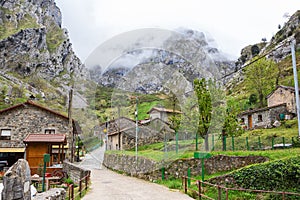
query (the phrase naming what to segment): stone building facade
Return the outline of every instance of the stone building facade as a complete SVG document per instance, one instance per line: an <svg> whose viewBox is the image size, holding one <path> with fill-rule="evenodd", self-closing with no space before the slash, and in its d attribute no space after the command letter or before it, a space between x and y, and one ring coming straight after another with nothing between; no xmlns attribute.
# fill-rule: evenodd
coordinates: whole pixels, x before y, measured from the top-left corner
<svg viewBox="0 0 300 200"><path fill-rule="evenodd" d="M37 104L32 101L27 101L27 102L16 105L0 111L0 152L7 151L4 153L13 153L14 156L17 148L19 154L20 153L24 155L25 149L25 145L23 141L27 136L29 134L67 134L69 130L68 126L69 118L59 113L44 107ZM73 134L79 134L81 131L79 125L73 119ZM23 148L23 152L19 150ZM1 153L0 158L1 159Z"/></svg>
<svg viewBox="0 0 300 200"><path fill-rule="evenodd" d="M238 115L239 120L242 126L246 129L261 128L265 128L272 127L274 122L284 119L290 119L296 115L296 106L295 91L294 87L284 86L280 85L267 96L267 107L258 109L249 110Z"/></svg>
<svg viewBox="0 0 300 200"><path fill-rule="evenodd" d="M250 110L242 113L240 113L238 117L241 124L245 129L264 128L270 128L275 121L279 121L280 119L280 114L284 114L284 115L288 114L287 110L286 109L286 104L281 104L273 106L259 109Z"/></svg>
<svg viewBox="0 0 300 200"><path fill-rule="evenodd" d="M294 87L284 86L277 86L277 88L271 93L267 96L267 99L268 107L270 107L281 104L285 103L286 105L287 111L291 113L296 114L296 106L295 91Z"/></svg>

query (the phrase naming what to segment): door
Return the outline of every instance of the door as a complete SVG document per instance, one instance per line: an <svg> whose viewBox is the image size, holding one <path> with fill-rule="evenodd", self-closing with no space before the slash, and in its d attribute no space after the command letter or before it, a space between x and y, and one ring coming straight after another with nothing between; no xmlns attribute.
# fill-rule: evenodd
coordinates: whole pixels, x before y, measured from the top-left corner
<svg viewBox="0 0 300 200"><path fill-rule="evenodd" d="M248 115L248 128L251 129L252 127L252 115Z"/></svg>

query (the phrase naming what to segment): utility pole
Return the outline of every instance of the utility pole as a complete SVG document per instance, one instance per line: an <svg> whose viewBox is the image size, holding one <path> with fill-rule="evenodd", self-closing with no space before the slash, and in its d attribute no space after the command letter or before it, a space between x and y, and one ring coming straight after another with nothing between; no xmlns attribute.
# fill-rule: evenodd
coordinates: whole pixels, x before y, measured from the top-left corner
<svg viewBox="0 0 300 200"><path fill-rule="evenodd" d="M67 138L68 147L68 151L67 156L70 162L73 163L74 161L74 141L73 128L72 111L72 103L73 93L73 89L72 87L69 93L69 97L68 114L68 120L69 118L68 126L69 132Z"/></svg>
<svg viewBox="0 0 300 200"><path fill-rule="evenodd" d="M297 74L296 61L295 50L295 46L296 42L294 38L291 42L292 61L293 65L294 82L295 87L296 103L296 107L298 123L298 136L300 139L300 109L299 94L298 79Z"/></svg>
<svg viewBox="0 0 300 200"><path fill-rule="evenodd" d="M136 97L136 109L135 113L136 121L136 130L135 145L136 160L136 164L137 164L138 154L138 97Z"/></svg>

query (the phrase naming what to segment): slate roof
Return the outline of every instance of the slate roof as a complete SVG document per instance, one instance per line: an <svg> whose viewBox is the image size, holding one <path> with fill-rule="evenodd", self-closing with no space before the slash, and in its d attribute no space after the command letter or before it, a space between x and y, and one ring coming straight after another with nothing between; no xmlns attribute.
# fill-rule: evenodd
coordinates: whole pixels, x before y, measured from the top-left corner
<svg viewBox="0 0 300 200"><path fill-rule="evenodd" d="M22 141L25 143L40 143L38 142L45 143L66 143L66 135L64 134L28 134L26 138Z"/></svg>

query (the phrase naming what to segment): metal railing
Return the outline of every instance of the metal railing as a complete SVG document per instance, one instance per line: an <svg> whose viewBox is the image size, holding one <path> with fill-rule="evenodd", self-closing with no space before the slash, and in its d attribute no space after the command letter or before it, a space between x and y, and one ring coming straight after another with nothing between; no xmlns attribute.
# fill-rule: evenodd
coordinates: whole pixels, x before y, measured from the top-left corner
<svg viewBox="0 0 300 200"><path fill-rule="evenodd" d="M203 181L195 179L186 176L182 176L182 184L184 191L187 194L189 190L197 194L198 199L209 199L213 200L215 199L204 194L205 190L204 191L205 186L211 187L216 189L217 193L217 200L221 200L223 199L228 200L229 198L229 191L237 191L250 193L259 194L271 194L281 196L282 200L285 200L287 197L292 195L300 199L300 193L289 192L281 191L258 190L245 189L241 188L228 188L224 186L218 185ZM193 181L193 183L190 182Z"/></svg>

